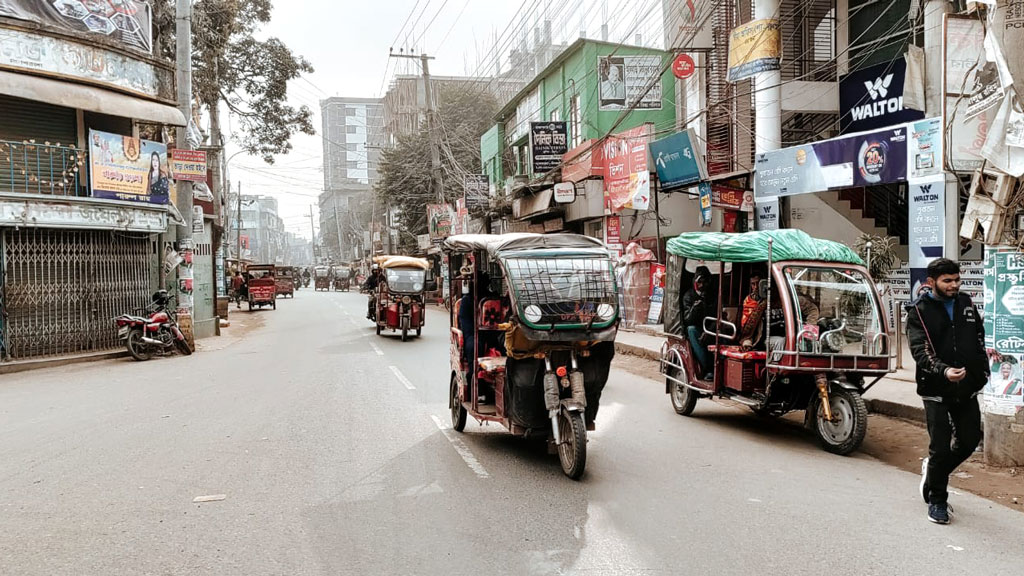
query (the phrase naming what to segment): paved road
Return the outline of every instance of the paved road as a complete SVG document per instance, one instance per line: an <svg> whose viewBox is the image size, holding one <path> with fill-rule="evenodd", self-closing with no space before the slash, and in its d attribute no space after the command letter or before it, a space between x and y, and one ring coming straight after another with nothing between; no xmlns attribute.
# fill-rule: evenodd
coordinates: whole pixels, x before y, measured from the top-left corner
<svg viewBox="0 0 1024 576"><path fill-rule="evenodd" d="M709 401L698 405L696 419L675 416L659 382L614 369L589 446L587 473L579 483L566 479L544 448L471 423L461 436L447 428L447 313L431 310L423 338L407 343L374 335L360 294L302 292L273 311L260 312L266 325L222 350L137 364L126 360L4 377L0 381L0 575L214 574L219 575L740 574L879 575L908 574L1020 574L1024 553L1024 515L967 494L954 497L959 517L948 528L929 524L916 492L917 478L863 456L844 458L825 454L800 432ZM226 494L224 501L194 504L193 497Z"/></svg>

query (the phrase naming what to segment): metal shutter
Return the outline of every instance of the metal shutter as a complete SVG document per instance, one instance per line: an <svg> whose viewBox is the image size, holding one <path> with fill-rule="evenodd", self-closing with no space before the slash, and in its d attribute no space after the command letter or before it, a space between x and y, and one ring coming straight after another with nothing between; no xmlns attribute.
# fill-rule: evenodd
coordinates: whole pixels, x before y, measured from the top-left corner
<svg viewBox="0 0 1024 576"><path fill-rule="evenodd" d="M0 139L18 142L34 140L39 144L49 143L54 145L71 146L77 143L77 124L76 111L71 108L55 106L39 102L9 97L0 95Z"/></svg>

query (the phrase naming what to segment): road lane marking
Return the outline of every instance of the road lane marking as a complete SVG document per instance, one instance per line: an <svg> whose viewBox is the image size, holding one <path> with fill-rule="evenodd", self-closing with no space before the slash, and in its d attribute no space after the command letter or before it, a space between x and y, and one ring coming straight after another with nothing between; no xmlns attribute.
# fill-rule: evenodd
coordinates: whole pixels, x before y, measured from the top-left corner
<svg viewBox="0 0 1024 576"><path fill-rule="evenodd" d="M480 478L489 478L490 475L464 442L459 438L454 435L452 430L444 425L441 419L435 415L431 415L432 420L471 470Z"/></svg>
<svg viewBox="0 0 1024 576"><path fill-rule="evenodd" d="M378 356L384 356L384 353L382 349L375 343L371 342L370 345L371 347Z"/></svg>
<svg viewBox="0 0 1024 576"><path fill-rule="evenodd" d="M409 390L416 390L415 386L408 380L398 367L392 365L388 367L393 373L398 380ZM381 355L383 354L381 351Z"/></svg>

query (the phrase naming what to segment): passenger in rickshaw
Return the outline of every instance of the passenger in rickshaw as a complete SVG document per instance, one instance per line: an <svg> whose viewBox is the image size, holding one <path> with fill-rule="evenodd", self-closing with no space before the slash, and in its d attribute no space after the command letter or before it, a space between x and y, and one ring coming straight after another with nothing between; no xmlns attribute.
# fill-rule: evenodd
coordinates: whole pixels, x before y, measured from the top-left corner
<svg viewBox="0 0 1024 576"><path fill-rule="evenodd" d="M505 321L508 304L494 291L488 273L482 272L478 275L479 287L476 293L478 300L474 301L473 294L472 265L468 265L460 271L462 275L462 297L456 302L458 326L463 336L463 357L467 365L473 362L474 350L478 350L481 356L492 355L491 350L496 350L499 355L505 355L504 331L493 341L482 341L484 338L478 338L478 323L493 330L498 330L498 324ZM481 319L481 310L485 316Z"/></svg>
<svg viewBox="0 0 1024 576"><path fill-rule="evenodd" d="M750 287L752 292L744 299L742 314L740 344L744 350L756 349L764 346L764 315L766 311L770 314L768 344L771 351L778 351L785 348L786 338L785 319L780 299L776 299L769 311L760 291L760 283L763 279L763 271L754 271L751 276ZM819 308L812 299L803 293L798 293L798 303L803 325L817 326L819 315Z"/></svg>
<svg viewBox="0 0 1024 576"><path fill-rule="evenodd" d="M717 311L717 301L711 289L711 277L710 270L704 266L700 266L696 269L692 288L685 293L682 302L683 321L690 344L705 380L711 379L713 375L713 367L708 357L709 353L707 346L703 342L703 324L705 318L715 316Z"/></svg>

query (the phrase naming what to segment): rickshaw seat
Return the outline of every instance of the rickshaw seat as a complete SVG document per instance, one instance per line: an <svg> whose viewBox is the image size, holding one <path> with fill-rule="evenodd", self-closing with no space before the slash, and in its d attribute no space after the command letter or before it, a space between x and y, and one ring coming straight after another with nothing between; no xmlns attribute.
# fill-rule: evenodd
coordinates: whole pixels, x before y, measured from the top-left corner
<svg viewBox="0 0 1024 576"><path fill-rule="evenodd" d="M507 320L507 310L503 305L502 300L498 298L486 298L481 300L479 305L477 322L479 330L501 330L500 325Z"/></svg>
<svg viewBox="0 0 1024 576"><path fill-rule="evenodd" d="M757 350L743 351L740 346L728 345L730 346L723 346L718 350L719 354L725 357L740 360L766 360L767 356L766 352L762 350ZM708 346L709 352L713 352L718 348L714 345Z"/></svg>

